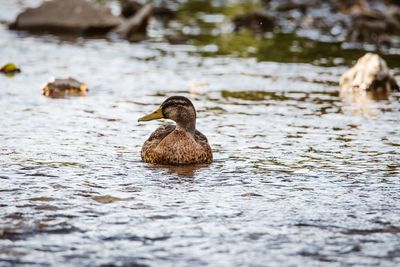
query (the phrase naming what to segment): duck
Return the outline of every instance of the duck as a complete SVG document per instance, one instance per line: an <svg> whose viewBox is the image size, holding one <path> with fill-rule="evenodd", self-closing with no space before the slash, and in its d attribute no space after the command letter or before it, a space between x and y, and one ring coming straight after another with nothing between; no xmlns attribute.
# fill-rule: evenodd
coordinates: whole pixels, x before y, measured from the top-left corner
<svg viewBox="0 0 400 267"><path fill-rule="evenodd" d="M212 150L209 144L206 136L196 129L196 111L192 102L187 98L183 96L171 96L164 101L155 111L138 119L139 122L161 119L169 119L175 122L175 124L162 125L156 129L144 143L141 152L141 157L144 162L153 164L170 165L210 164L213 160Z"/></svg>

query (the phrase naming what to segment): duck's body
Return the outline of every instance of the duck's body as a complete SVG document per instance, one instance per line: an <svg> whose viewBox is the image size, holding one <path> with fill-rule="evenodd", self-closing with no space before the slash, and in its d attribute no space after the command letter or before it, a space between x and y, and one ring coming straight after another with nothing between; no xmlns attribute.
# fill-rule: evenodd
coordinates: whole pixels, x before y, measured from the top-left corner
<svg viewBox="0 0 400 267"><path fill-rule="evenodd" d="M182 130L177 130L175 125L165 125L160 127L154 131L147 141L144 143L141 154L143 161L150 163L173 165L203 164L212 162L212 156L211 147L209 146L207 138L200 132L196 130L194 136Z"/></svg>
<svg viewBox="0 0 400 267"><path fill-rule="evenodd" d="M195 129L195 125L196 113L193 105L190 100L184 97L170 97L162 104L158 110L140 119L140 121L144 121L162 118L168 118L174 120L177 125L167 125L161 126L157 129L152 134L142 147L141 156L143 161L154 164L177 165L202 164L208 164L212 162L212 150L205 135Z"/></svg>

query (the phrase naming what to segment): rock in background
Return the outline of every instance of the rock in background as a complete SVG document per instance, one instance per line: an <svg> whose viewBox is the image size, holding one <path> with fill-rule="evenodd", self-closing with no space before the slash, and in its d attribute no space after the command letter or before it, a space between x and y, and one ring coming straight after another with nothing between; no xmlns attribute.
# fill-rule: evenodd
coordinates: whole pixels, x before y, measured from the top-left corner
<svg viewBox="0 0 400 267"><path fill-rule="evenodd" d="M27 9L17 16L16 20L10 25L10 29L32 31L38 31L56 33L92 34L105 34L120 24L122 20L118 17L113 15L108 8L90 1L84 0L54 0L42 2L42 5L36 8L29 8Z"/></svg>
<svg viewBox="0 0 400 267"><path fill-rule="evenodd" d="M376 45L378 47L384 46L389 47L400 47L400 43L395 37L400 35L400 1L391 0L330 0L326 1L308 0L262 0L265 6L265 10L271 18L275 18L275 32L292 32L304 37L310 38L314 40L331 41L346 41L354 44L359 43L367 43ZM238 26L237 19L233 19L233 23ZM251 12L246 17L252 16L257 19Z"/></svg>
<svg viewBox="0 0 400 267"><path fill-rule="evenodd" d="M398 91L399 87L394 77L391 73L386 63L379 55L371 53L367 53L362 57L358 59L356 64L342 75L340 81L341 93L357 93L369 91L383 94L387 94L393 91Z"/></svg>

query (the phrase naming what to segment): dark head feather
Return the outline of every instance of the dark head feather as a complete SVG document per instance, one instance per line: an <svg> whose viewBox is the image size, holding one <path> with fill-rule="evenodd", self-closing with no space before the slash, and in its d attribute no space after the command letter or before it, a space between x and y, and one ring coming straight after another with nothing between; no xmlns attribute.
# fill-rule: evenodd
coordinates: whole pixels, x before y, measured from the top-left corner
<svg viewBox="0 0 400 267"><path fill-rule="evenodd" d="M195 110L194 106L191 101L187 98L182 96L171 96L163 102L161 106L162 108L163 113L168 108L173 107L178 108L179 106L188 108L186 107L192 108Z"/></svg>

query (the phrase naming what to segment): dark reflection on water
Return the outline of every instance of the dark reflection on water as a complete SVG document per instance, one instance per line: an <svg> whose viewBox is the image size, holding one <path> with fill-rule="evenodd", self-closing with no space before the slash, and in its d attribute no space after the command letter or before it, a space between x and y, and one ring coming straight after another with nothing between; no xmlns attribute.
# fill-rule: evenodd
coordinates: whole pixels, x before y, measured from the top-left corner
<svg viewBox="0 0 400 267"><path fill-rule="evenodd" d="M190 178L194 177L197 172L203 168L207 168L209 166L207 165L199 165L179 166L158 165L149 165L148 169L152 170L156 169L160 169L164 171L164 175L172 175L175 180L176 176L174 175L185 178ZM185 179L185 181L189 180L191 179Z"/></svg>
<svg viewBox="0 0 400 267"><path fill-rule="evenodd" d="M133 44L94 40L81 40L78 44L57 41L49 37L30 37L18 38L18 34L8 32L2 24L0 30L0 58L18 62L24 71L13 77L0 76L0 229L0 266L16 265L127 266L141 265L162 266L212 265L231 266L241 265L302 266L338 265L393 266L400 264L399 240L400 215L400 134L400 97L397 93L382 101L371 101L361 107L369 112L357 112L358 106L341 100L336 84L344 67L323 68L305 64L284 64L223 57L204 58L191 54L195 48L190 46L172 46L156 43ZM147 165L140 161L141 145L161 122L136 123L143 112L157 106L167 97L176 94L185 95L193 100L198 111L198 129L206 134L214 150L215 162L208 166L173 167ZM70 75L88 83L91 90L87 97L49 99L40 95L40 87L49 77Z"/></svg>

